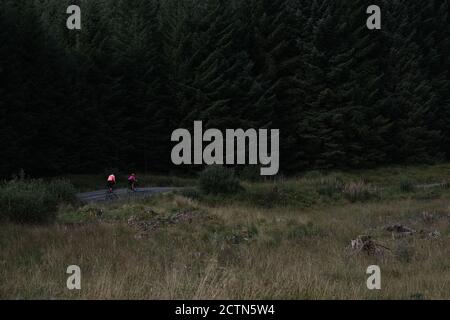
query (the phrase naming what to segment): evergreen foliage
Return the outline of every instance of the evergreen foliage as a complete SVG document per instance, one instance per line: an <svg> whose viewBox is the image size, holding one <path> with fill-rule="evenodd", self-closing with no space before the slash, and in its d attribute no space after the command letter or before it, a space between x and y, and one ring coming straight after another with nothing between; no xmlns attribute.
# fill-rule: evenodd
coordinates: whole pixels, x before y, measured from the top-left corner
<svg viewBox="0 0 450 320"><path fill-rule="evenodd" d="M279 128L281 133L280 148L281 172L288 173L317 168L358 168L397 163L423 163L448 160L450 156L450 0L378 0L382 13L382 30L370 31L366 29L366 8L373 2L365 0L200 0L101 0L89 1L33 0L2 0L0 4L0 145L0 176L7 177L22 168L32 175L101 172L106 168L163 172L175 169L170 162L171 132L178 127L191 128L194 120L202 120L206 128ZM82 11L82 31L69 31L65 26L68 4L80 4Z"/></svg>

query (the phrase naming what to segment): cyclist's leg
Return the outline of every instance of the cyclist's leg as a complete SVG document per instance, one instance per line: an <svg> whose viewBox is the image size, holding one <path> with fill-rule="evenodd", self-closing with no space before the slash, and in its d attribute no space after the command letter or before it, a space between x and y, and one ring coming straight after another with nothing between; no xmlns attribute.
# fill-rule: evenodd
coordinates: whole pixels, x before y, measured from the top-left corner
<svg viewBox="0 0 450 320"><path fill-rule="evenodd" d="M110 197L111 191L110 187L110 183L108 181L106 187L105 200L108 200Z"/></svg>
<svg viewBox="0 0 450 320"><path fill-rule="evenodd" d="M114 198L118 199L119 198L117 194L114 192L116 184L117 183L113 183L112 190L112 194L114 197Z"/></svg>
<svg viewBox="0 0 450 320"><path fill-rule="evenodd" d="M114 198L118 199L119 197L114 192L115 183L111 182L108 182L107 187L106 197L107 201L108 199L110 200Z"/></svg>

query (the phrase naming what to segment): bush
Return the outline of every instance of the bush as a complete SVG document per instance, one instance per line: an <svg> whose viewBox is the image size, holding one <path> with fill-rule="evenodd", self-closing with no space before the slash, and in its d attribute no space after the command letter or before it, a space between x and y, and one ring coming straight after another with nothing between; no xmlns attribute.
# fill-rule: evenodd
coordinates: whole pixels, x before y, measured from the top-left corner
<svg viewBox="0 0 450 320"><path fill-rule="evenodd" d="M411 179L406 177L402 177L400 180L399 187L401 192L411 192L415 190L415 182Z"/></svg>
<svg viewBox="0 0 450 320"><path fill-rule="evenodd" d="M45 183L40 180L27 180L21 179L19 180L13 180L0 187L0 220L21 223L46 223L55 221L58 203L66 201L73 201L75 198L75 192L73 187L68 181L57 180L49 183Z"/></svg>
<svg viewBox="0 0 450 320"><path fill-rule="evenodd" d="M0 214L3 220L21 223L40 223L53 221L56 216L56 209L57 203L56 198L50 193L45 185L40 181L13 180L0 188Z"/></svg>
<svg viewBox="0 0 450 320"><path fill-rule="evenodd" d="M76 190L72 183L69 181L65 179L59 179L55 180L52 180L47 186L49 192L56 198L58 202L64 202L71 203L75 202L76 198L75 193L76 195Z"/></svg>
<svg viewBox="0 0 450 320"><path fill-rule="evenodd" d="M199 186L202 191L207 194L230 194L235 193L242 189L239 182L234 173L234 170L221 166L209 166L200 173L199 180Z"/></svg>

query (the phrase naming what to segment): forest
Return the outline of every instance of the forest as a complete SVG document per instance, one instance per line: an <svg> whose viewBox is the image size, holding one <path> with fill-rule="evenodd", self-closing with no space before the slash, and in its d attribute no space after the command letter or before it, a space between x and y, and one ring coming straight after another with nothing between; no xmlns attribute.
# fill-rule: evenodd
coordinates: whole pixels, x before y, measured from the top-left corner
<svg viewBox="0 0 450 320"><path fill-rule="evenodd" d="M193 121L203 121L204 128L255 128L280 129L280 174L294 174L303 170L320 169L370 168L384 165L433 163L450 160L450 112L450 0L350 0L61 0L0 0L0 177L8 178L22 169L31 176L50 176L66 173L101 173L111 168L161 173L199 170L199 166L177 167L171 163L171 133L178 128L192 127ZM66 8L73 3L82 9L82 30L66 29ZM372 4L380 6L382 13L382 29L368 31L366 8Z"/></svg>

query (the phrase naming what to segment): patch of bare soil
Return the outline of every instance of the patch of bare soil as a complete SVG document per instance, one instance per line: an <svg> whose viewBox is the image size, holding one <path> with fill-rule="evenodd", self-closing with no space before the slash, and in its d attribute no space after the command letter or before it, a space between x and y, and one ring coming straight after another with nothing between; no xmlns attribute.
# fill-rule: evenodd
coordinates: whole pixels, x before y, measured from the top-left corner
<svg viewBox="0 0 450 320"><path fill-rule="evenodd" d="M137 230L138 232L134 238L141 239L148 235L152 231L166 226L178 224L183 223L191 223L202 215L197 212L192 210L183 210L171 215L165 216L153 212L153 215L147 218L140 218L136 216L132 216L128 219L127 224L131 227Z"/></svg>

